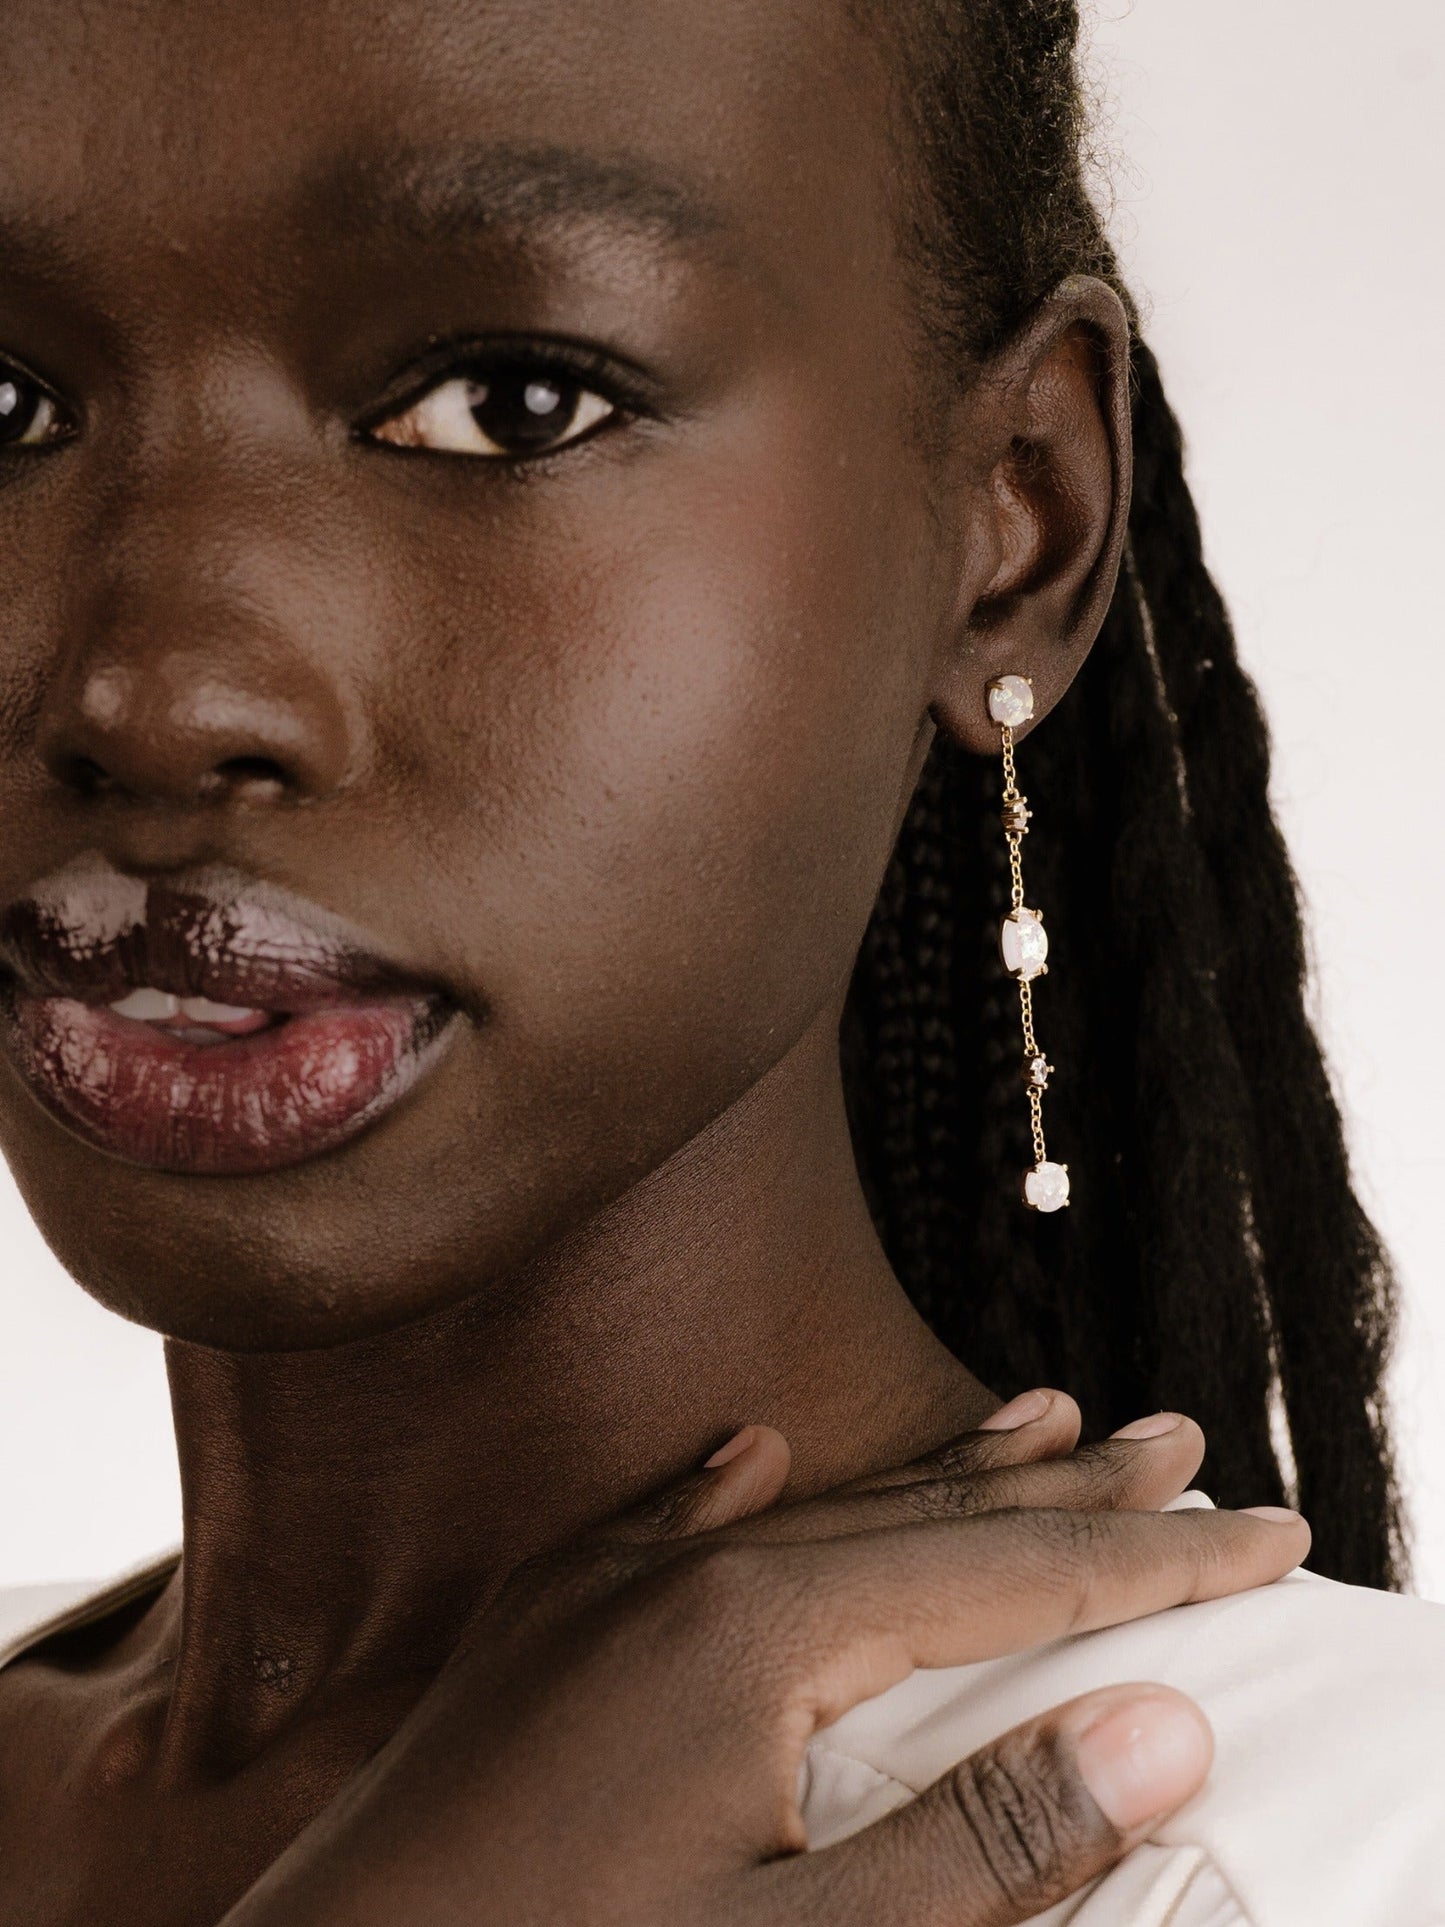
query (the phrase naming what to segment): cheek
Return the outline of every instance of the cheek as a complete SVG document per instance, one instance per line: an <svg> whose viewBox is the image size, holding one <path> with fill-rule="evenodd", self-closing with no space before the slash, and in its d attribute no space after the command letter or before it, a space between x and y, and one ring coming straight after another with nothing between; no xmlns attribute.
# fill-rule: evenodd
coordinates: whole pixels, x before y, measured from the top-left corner
<svg viewBox="0 0 1445 1927"><path fill-rule="evenodd" d="M434 691L443 718L427 783L451 901L466 906L458 959L507 1026L603 1080L623 1067L685 1063L713 1085L754 1073L786 1049L847 972L886 861L921 711L928 628L924 505L892 476L866 471L867 448L840 462L778 408L762 408L703 448L606 458L549 494L545 483L490 548L486 580L454 562L444 578L464 588L441 618L450 669Z"/></svg>

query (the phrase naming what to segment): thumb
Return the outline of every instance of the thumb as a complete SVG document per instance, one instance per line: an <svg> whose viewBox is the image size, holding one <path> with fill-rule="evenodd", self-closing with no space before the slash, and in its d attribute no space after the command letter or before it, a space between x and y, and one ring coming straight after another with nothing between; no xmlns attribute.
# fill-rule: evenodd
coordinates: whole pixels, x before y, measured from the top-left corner
<svg viewBox="0 0 1445 1927"><path fill-rule="evenodd" d="M608 1539L644 1543L683 1538L736 1523L772 1505L782 1493L791 1469L791 1450L783 1434L767 1425L752 1425L742 1429L697 1470L653 1494L608 1527Z"/></svg>
<svg viewBox="0 0 1445 1927"><path fill-rule="evenodd" d="M778 1922L825 1921L836 1927L1019 1927L1100 1877L1202 1786L1213 1759L1213 1736L1204 1715L1192 1701L1161 1685L1128 1685L1092 1693L1016 1728L952 1770L911 1803L838 1846L774 1865L780 1886L793 1889L779 1897Z"/></svg>

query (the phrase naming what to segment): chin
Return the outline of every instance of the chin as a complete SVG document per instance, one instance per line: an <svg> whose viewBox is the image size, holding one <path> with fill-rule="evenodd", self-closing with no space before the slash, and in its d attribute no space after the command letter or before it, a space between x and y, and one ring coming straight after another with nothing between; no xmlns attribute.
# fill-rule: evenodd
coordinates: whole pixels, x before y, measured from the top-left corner
<svg viewBox="0 0 1445 1927"><path fill-rule="evenodd" d="M412 1143L400 1120L327 1156L277 1172L247 1177L186 1176L146 1168L95 1150L33 1105L0 1108L0 1145L41 1235L66 1271L87 1293L116 1314L179 1341L240 1353L325 1349L395 1330L462 1302L508 1270L535 1234L522 1226L505 1236L506 1210L495 1200L437 1183L438 1160Z"/></svg>

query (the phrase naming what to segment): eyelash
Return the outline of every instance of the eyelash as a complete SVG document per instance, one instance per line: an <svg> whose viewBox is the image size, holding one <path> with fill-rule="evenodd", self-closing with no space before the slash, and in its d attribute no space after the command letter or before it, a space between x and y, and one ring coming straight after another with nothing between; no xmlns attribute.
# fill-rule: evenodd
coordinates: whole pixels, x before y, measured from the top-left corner
<svg viewBox="0 0 1445 1927"><path fill-rule="evenodd" d="M419 376L414 368L406 388L382 407L371 411L356 432L360 438L388 450L409 455L425 454L513 468L538 466L636 419L656 416L657 408L640 375L595 350L575 343L508 339L481 344L450 344L435 351L429 369ZM606 406L608 413L569 437L562 428L557 439L526 452L441 449L380 435L379 430L400 421L455 382L470 382L485 388L506 380L573 390L579 398L591 397ZM567 426L578 412L574 406Z"/></svg>
<svg viewBox="0 0 1445 1927"><path fill-rule="evenodd" d="M435 352L431 367L420 375L414 368L406 390L371 411L356 431L358 438L384 448L411 454L447 454L453 459L480 460L512 467L536 465L634 420L657 415L656 407L640 375L619 366L613 359L579 344L508 339L483 345L452 344ZM483 454L406 444L381 437L377 432L418 407L453 381L471 381L481 386L507 377L553 384L602 401L610 412L578 433L522 454ZM9 382L36 395L37 405L52 411L45 435L38 441L0 441L0 459L45 452L73 439L77 431L74 415L52 388L18 363L0 355L0 388Z"/></svg>
<svg viewBox="0 0 1445 1927"><path fill-rule="evenodd" d="M50 409L50 418L43 436L37 440L0 441L0 458L46 452L73 438L76 428L73 416L51 388L22 365L0 356L0 389L11 387L20 391L32 391L37 400L37 409ZM28 435L33 421L23 431Z"/></svg>

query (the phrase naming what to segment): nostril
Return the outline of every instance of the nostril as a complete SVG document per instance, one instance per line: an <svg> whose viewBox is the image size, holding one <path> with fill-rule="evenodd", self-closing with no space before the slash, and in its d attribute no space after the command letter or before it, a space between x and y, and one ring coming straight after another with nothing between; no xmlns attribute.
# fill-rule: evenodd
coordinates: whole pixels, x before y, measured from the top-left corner
<svg viewBox="0 0 1445 1927"><path fill-rule="evenodd" d="M273 759L261 756L239 756L224 760L216 765L215 774L235 783L255 782L259 781L282 784L288 780L283 765Z"/></svg>
<svg viewBox="0 0 1445 1927"><path fill-rule="evenodd" d="M56 772L61 781L84 795L91 795L116 787L114 779L101 763L88 756L77 754L64 759Z"/></svg>
<svg viewBox="0 0 1445 1927"><path fill-rule="evenodd" d="M225 794L248 793L254 798L258 791L272 796L289 788L291 780L284 766L273 758L256 755L243 755L225 759L217 763L202 779L200 789L202 795L212 798Z"/></svg>
<svg viewBox="0 0 1445 1927"><path fill-rule="evenodd" d="M337 690L318 676L314 682L243 660L247 675L223 673L205 652L180 649L149 666L137 663L125 679L107 678L105 661L56 679L36 728L36 751L46 771L72 792L108 806L113 802L219 807L233 800L246 807L271 806L327 794L345 779L352 752L350 721ZM107 703L91 699L98 681Z"/></svg>

